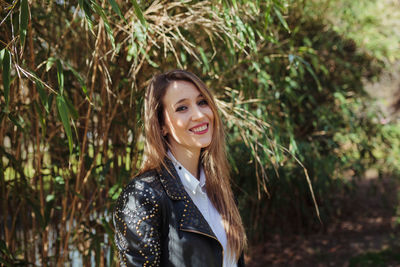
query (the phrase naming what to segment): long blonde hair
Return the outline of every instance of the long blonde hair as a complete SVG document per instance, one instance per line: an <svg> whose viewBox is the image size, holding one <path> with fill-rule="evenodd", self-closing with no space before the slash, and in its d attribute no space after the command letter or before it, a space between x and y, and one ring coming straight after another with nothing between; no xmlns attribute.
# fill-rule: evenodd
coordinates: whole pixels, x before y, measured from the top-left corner
<svg viewBox="0 0 400 267"><path fill-rule="evenodd" d="M238 257L246 246L247 241L243 224L230 187L230 175L229 166L226 155L225 145L225 135L221 119L218 113L214 98L206 86L197 76L190 72L182 70L175 70L154 76L147 89L145 100L145 111L144 119L145 125L145 160L141 172L152 169L159 169L165 165L164 159L167 155L168 147L167 139L162 134L162 127L164 123L163 112L164 108L162 102L163 98L168 87L172 82L178 80L192 82L196 87L206 100L214 115L214 128L212 140L209 146L201 150L200 161L204 169L206 177L206 188L208 197L220 214L223 220L230 250Z"/></svg>

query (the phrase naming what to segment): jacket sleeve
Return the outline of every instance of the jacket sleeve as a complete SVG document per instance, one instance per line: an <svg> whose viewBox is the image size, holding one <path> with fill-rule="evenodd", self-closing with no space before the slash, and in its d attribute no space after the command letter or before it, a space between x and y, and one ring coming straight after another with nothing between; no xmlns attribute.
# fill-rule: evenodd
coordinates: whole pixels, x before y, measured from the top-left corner
<svg viewBox="0 0 400 267"><path fill-rule="evenodd" d="M115 241L119 254L121 266L159 266L161 257L161 246L160 242L161 232L161 224L160 197L150 183L135 180L125 188L118 199L114 214L115 236Z"/></svg>

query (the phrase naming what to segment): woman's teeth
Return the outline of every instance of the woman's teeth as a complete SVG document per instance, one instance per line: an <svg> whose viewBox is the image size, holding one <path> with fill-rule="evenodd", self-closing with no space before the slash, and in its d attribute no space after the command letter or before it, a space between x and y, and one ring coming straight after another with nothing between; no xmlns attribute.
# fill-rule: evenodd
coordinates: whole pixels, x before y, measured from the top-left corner
<svg viewBox="0 0 400 267"><path fill-rule="evenodd" d="M198 132L206 130L208 126L206 125L201 126L196 128L191 129L191 131L196 132Z"/></svg>

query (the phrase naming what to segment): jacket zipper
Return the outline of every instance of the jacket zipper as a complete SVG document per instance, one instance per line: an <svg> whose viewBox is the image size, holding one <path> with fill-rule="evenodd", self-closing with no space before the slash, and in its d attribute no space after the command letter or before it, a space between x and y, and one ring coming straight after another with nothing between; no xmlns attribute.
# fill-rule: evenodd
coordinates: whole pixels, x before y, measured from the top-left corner
<svg viewBox="0 0 400 267"><path fill-rule="evenodd" d="M186 229L180 229L180 230L188 232L191 232L199 234L204 235L213 239L217 241L220 245L222 249L222 263L221 267L223 267L224 257L224 249L222 245L219 240L215 237L204 233L199 231L192 230Z"/></svg>

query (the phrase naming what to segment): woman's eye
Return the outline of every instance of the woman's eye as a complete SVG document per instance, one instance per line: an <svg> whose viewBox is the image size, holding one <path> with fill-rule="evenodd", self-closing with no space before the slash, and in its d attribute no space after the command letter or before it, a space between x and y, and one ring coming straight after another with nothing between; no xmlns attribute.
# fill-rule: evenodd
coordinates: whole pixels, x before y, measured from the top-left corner
<svg viewBox="0 0 400 267"><path fill-rule="evenodd" d="M177 112L186 110L188 108L185 106L181 106L177 107L176 112L177 110Z"/></svg>
<svg viewBox="0 0 400 267"><path fill-rule="evenodd" d="M201 106L208 105L208 102L204 99L202 100L200 100L198 104L199 105Z"/></svg>

